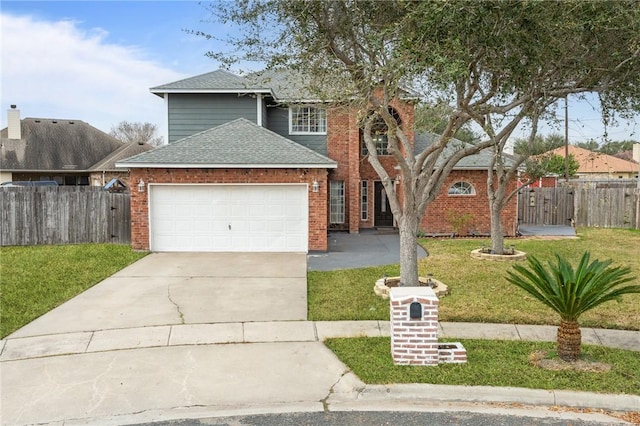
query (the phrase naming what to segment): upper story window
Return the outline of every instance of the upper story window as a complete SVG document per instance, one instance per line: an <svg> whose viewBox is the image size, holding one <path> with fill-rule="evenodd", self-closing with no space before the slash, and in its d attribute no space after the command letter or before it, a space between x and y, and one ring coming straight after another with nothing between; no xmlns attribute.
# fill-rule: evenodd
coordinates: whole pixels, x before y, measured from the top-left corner
<svg viewBox="0 0 640 426"><path fill-rule="evenodd" d="M323 107L309 106L292 106L289 110L290 125L289 134L326 134L327 128L326 111Z"/></svg>
<svg viewBox="0 0 640 426"><path fill-rule="evenodd" d="M373 124L371 131L372 139L376 148L377 155L389 155L388 144L388 138L387 134L388 130L387 125L381 117L377 117ZM369 152L364 139L362 131L361 132L361 155L366 156ZM399 115L395 109L389 107L389 111L400 126L401 122Z"/></svg>
<svg viewBox="0 0 640 426"><path fill-rule="evenodd" d="M450 195L476 195L476 192L474 186L467 182L461 181L457 182L450 186L448 193Z"/></svg>
<svg viewBox="0 0 640 426"><path fill-rule="evenodd" d="M388 148L388 138L386 134L372 134L372 138L374 143L376 147L376 151L377 155L389 155ZM363 138L362 145L362 155L364 156L368 155L368 149Z"/></svg>

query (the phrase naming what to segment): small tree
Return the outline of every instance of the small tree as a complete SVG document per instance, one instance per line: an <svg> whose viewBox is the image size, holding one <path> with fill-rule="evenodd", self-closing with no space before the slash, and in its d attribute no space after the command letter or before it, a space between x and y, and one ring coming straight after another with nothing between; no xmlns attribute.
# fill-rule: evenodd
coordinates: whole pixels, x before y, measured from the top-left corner
<svg viewBox="0 0 640 426"><path fill-rule="evenodd" d="M556 154L552 154L550 155L543 155L539 160L542 169L549 173L559 175L565 175L565 159L563 156ZM577 161L572 154L569 154L568 161L568 165L569 177L574 177L580 166L580 165Z"/></svg>
<svg viewBox="0 0 640 426"><path fill-rule="evenodd" d="M158 130L158 126L154 124L146 122L146 123L122 121L111 128L110 135L126 143L136 143L143 144L145 143L154 146L160 146L164 144L164 138L161 136L155 136Z"/></svg>
<svg viewBox="0 0 640 426"><path fill-rule="evenodd" d="M521 265L514 265L515 272L508 271L507 280L524 290L560 315L561 321L557 334L557 346L558 356L565 361L574 361L579 359L581 351L581 332L577 321L583 313L611 300L619 300L623 294L640 293L640 285L622 285L636 278L629 275L631 271L629 267L610 267L611 260L603 261L595 260L590 263L590 254L585 251L575 271L566 259L556 254L556 264L549 262L546 269L534 255L528 258L528 268Z"/></svg>

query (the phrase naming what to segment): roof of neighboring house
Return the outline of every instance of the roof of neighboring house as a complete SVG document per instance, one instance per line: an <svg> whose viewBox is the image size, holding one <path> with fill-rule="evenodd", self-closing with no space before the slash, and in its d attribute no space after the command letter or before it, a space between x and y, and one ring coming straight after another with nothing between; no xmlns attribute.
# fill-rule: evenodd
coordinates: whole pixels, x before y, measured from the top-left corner
<svg viewBox="0 0 640 426"><path fill-rule="evenodd" d="M580 165L577 172L581 174L586 173L637 173L639 169L639 164L635 162L622 159L605 154L595 152L575 146L568 145L569 152ZM560 147L550 152L564 157L565 151L565 147Z"/></svg>
<svg viewBox="0 0 640 426"><path fill-rule="evenodd" d="M122 147L123 142L80 120L32 118L21 119L21 139L8 139L8 128L0 129L0 141L1 145L0 166L3 170L12 171L58 171L69 172L90 170L93 165L102 160L116 150Z"/></svg>
<svg viewBox="0 0 640 426"><path fill-rule="evenodd" d="M118 168L115 164L120 161L138 154L149 151L155 148L155 147L146 143L136 143L132 142L130 143L126 143L108 156L91 167L91 171L122 171L122 168Z"/></svg>
<svg viewBox="0 0 640 426"><path fill-rule="evenodd" d="M464 157L454 166L454 170L486 170L490 164L493 154L491 150L485 149L476 154ZM436 141L440 136L430 132L416 132L414 136L414 148L416 153L422 152L430 145ZM447 145L440 157L442 160L451 156L457 151L472 146L471 144L453 138ZM513 158L507 154L503 154L506 166L510 167L514 162Z"/></svg>
<svg viewBox="0 0 640 426"><path fill-rule="evenodd" d="M174 168L222 168L226 167L241 168L334 168L338 166L336 162L314 151L243 118L232 121L182 139L154 150L143 153L119 162L115 165L120 167L139 168L151 167Z"/></svg>

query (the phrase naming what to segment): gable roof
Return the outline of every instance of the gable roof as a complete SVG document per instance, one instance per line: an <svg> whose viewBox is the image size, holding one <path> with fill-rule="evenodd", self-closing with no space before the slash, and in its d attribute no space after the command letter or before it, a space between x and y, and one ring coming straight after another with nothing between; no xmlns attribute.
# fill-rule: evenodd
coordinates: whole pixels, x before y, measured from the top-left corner
<svg viewBox="0 0 640 426"><path fill-rule="evenodd" d="M146 143L139 144L141 143L129 142L131 143L126 143L118 149L94 165L89 169L92 171L122 171L122 168L117 168L115 164L121 160L128 158L141 153L149 151L155 148L155 147Z"/></svg>
<svg viewBox="0 0 640 426"><path fill-rule="evenodd" d="M151 88L150 91L155 94L161 96L165 93L245 93L249 92L254 93L270 93L270 89L246 78L232 73L225 70L220 69L215 71L180 80Z"/></svg>
<svg viewBox="0 0 640 426"><path fill-rule="evenodd" d="M454 166L453 170L487 170L491 162L493 154L490 149L485 149L476 154L464 157ZM440 136L434 133L428 132L416 132L414 136L414 144L415 154L424 151L427 147L435 142ZM466 142L453 138L444 149L438 162L440 164L442 158L448 158L457 151L472 146L472 145ZM503 154L505 162L505 166L509 167L513 165L514 161L513 157L507 154Z"/></svg>
<svg viewBox="0 0 640 426"><path fill-rule="evenodd" d="M122 147L123 143L115 138L80 120L72 120L33 118L26 118L21 121L21 129L22 139L8 139L8 128L4 128L0 132L1 153L0 158L0 166L3 170L12 171L62 171L66 172L81 171L88 171L95 164L103 159L114 151Z"/></svg>
<svg viewBox="0 0 640 426"><path fill-rule="evenodd" d="M193 135L156 149L140 154L117 163L116 167L143 168L334 168L338 166L336 162L316 152L244 118L240 118L235 120Z"/></svg>
<svg viewBox="0 0 640 426"><path fill-rule="evenodd" d="M639 164L633 161L629 161L605 154L591 151L570 144L568 147L569 152L580 165L577 173L583 174L586 173L599 173L603 174L616 173L637 173L639 169ZM551 151L553 153L564 157L565 151L564 146Z"/></svg>
<svg viewBox="0 0 640 426"><path fill-rule="evenodd" d="M240 94L253 93L259 93L270 94L276 101L286 103L322 102L318 95L313 93L308 89L309 83L303 73L283 69L254 72L245 76L240 76L224 70L220 69L215 71L150 88L151 92L161 97L168 93L236 93ZM408 90L402 90L403 96L412 99L418 96ZM333 81L323 83L332 84L339 84Z"/></svg>

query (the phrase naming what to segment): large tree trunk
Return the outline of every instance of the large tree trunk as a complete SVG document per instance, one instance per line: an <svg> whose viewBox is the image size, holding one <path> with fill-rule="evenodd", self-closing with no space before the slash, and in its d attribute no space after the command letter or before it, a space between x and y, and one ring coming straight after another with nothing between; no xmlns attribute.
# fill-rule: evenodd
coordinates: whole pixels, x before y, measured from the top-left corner
<svg viewBox="0 0 640 426"><path fill-rule="evenodd" d="M578 360L581 354L581 332L577 321L568 321L562 320L557 332L557 349L558 355L562 360L570 362Z"/></svg>
<svg viewBox="0 0 640 426"><path fill-rule="evenodd" d="M409 215L405 214L398 224L399 228L400 244L400 286L419 286L418 276L417 253L417 240L418 218L414 215Z"/></svg>
<svg viewBox="0 0 640 426"><path fill-rule="evenodd" d="M490 202L491 226L491 245L492 253L495 254L502 255L504 252L504 236L502 224L501 215L502 210L498 201L494 199Z"/></svg>

